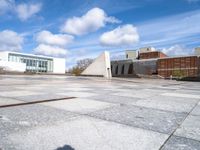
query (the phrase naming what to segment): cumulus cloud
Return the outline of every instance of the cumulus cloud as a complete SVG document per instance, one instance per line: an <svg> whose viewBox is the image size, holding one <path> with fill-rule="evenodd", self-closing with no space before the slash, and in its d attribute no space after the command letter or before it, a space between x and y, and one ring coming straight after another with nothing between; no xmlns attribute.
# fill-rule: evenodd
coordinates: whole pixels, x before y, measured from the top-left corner
<svg viewBox="0 0 200 150"><path fill-rule="evenodd" d="M51 45L64 46L65 46L73 41L74 37L70 35L64 34L53 34L50 32L45 30L40 32L39 32L36 37L36 41L39 43L47 44Z"/></svg>
<svg viewBox="0 0 200 150"><path fill-rule="evenodd" d="M37 41L39 45L34 49L34 52L37 54L41 54L50 56L54 56L58 57L62 56L62 57L67 55L68 51L66 48L67 45L73 41L74 37L70 35L64 34L54 34L49 31L45 30L40 32L36 35L36 41Z"/></svg>
<svg viewBox="0 0 200 150"><path fill-rule="evenodd" d="M161 51L170 56L184 55L187 55L191 53L191 50L186 48L183 46L176 44L178 45L174 45L168 48L165 48Z"/></svg>
<svg viewBox="0 0 200 150"><path fill-rule="evenodd" d="M20 20L24 21L28 19L33 16L41 10L41 6L43 6L39 3L33 4L29 4L23 3L22 4L16 5L16 10L17 16L18 16Z"/></svg>
<svg viewBox="0 0 200 150"><path fill-rule="evenodd" d="M16 5L15 0L0 0L0 15L1 15L7 12L11 12L12 14L16 14L20 20L24 21L30 18L39 12L41 9L42 4L40 3L33 3L35 4L29 3L25 3L17 4Z"/></svg>
<svg viewBox="0 0 200 150"><path fill-rule="evenodd" d="M134 44L138 42L139 40L139 35L137 31L137 28L130 24L126 24L128 25L121 26L114 29L114 30L103 33L100 38L100 42L102 45L109 46L125 46Z"/></svg>
<svg viewBox="0 0 200 150"><path fill-rule="evenodd" d="M15 32L10 30L3 30L5 31L1 31L0 34L0 51L20 51L22 48L23 40L24 40L22 36Z"/></svg>
<svg viewBox="0 0 200 150"><path fill-rule="evenodd" d="M67 50L63 48L56 46L49 45L43 44L41 44L37 46L34 50L35 53L37 54L41 54L51 56L57 56L55 57L61 56L65 56L67 54Z"/></svg>
<svg viewBox="0 0 200 150"><path fill-rule="evenodd" d="M0 0L0 15L5 13L6 12L11 9L14 3L14 1L12 0Z"/></svg>
<svg viewBox="0 0 200 150"><path fill-rule="evenodd" d="M94 8L90 10L86 13L86 14L80 17L75 17L67 19L64 24L61 28L61 31L67 33L77 35L81 35L86 34L90 32L93 32L97 30L106 25L106 23L117 23L121 22L114 17L108 17L106 13L102 9L98 8Z"/></svg>

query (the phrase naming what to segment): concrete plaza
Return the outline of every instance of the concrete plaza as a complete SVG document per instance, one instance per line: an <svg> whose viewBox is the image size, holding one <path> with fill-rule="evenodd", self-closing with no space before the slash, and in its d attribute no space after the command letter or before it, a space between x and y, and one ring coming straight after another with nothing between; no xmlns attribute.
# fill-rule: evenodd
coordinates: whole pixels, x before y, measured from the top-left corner
<svg viewBox="0 0 200 150"><path fill-rule="evenodd" d="M167 80L147 79L120 79L114 78L111 80L106 80L102 78L82 77L51 76L39 75L31 76L15 75L0 75L0 149L5 150L80 150L176 150L200 150L200 82L180 82ZM54 100L44 102L44 100ZM69 99L67 97L76 97Z"/></svg>

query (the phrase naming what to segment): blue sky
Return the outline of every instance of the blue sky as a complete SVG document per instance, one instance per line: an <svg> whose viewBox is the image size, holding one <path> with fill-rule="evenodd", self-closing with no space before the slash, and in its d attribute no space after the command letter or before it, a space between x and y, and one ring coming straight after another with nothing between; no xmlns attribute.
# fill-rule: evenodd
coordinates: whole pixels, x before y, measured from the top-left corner
<svg viewBox="0 0 200 150"><path fill-rule="evenodd" d="M33 53L66 58L67 63L67 67L73 66L78 59L89 58L93 58L105 50L109 50L113 56L122 54L125 49L136 49L140 47L152 46L170 55L179 55L192 54L195 47L200 46L200 0L114 0L72 0L74 1L63 0L0 0L0 51L7 50L18 51L28 53Z"/></svg>

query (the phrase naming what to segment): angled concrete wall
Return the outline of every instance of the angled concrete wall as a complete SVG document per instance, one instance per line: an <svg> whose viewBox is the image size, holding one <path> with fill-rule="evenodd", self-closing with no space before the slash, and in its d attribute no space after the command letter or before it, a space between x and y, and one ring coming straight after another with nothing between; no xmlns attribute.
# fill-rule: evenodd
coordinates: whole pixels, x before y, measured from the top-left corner
<svg viewBox="0 0 200 150"><path fill-rule="evenodd" d="M111 72L110 57L109 52L106 51L104 52L98 57L93 61L93 63L88 66L82 73L82 75L95 76L102 76L106 78L110 78L112 77Z"/></svg>

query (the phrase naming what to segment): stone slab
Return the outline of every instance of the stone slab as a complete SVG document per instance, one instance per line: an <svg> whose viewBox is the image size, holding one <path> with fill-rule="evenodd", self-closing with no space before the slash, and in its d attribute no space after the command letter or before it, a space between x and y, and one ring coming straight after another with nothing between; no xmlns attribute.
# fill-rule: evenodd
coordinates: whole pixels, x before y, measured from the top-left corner
<svg viewBox="0 0 200 150"><path fill-rule="evenodd" d="M162 133L170 134L171 133L177 128L178 124L182 122L186 115L185 113L179 113L163 111L154 109L144 108L145 107L130 106L124 105L126 106L118 106L99 111L89 114L91 116L99 118L124 124L135 127L151 130Z"/></svg>
<svg viewBox="0 0 200 150"><path fill-rule="evenodd" d="M200 116L197 116L189 115L181 125L180 128L177 129L175 133L175 135L183 137L189 138L200 141Z"/></svg>
<svg viewBox="0 0 200 150"><path fill-rule="evenodd" d="M192 115L196 115L200 116L200 101L196 107L195 107L191 113Z"/></svg>
<svg viewBox="0 0 200 150"><path fill-rule="evenodd" d="M23 96L15 97L16 99L27 102L41 101L44 100L56 99L68 97L67 95L60 95L52 93L48 93L48 94L35 95Z"/></svg>
<svg viewBox="0 0 200 150"><path fill-rule="evenodd" d="M30 149L28 150L56 149L71 148L78 150L103 150L101 149L108 150L131 150L135 149L140 150L144 150L148 149L155 150L159 149L166 139L167 139L168 135L158 133L150 131L140 129L136 128L131 128L127 126L114 123L97 119L86 117L78 118L74 118L67 122L60 124L49 126L34 128L28 131L23 131L19 133L15 133L11 134L5 139L0 141L1 145L3 149L16 149L25 150Z"/></svg>
<svg viewBox="0 0 200 150"><path fill-rule="evenodd" d="M0 106L8 105L12 104L16 104L23 103L25 102L21 101L9 98L1 97L0 98Z"/></svg>
<svg viewBox="0 0 200 150"><path fill-rule="evenodd" d="M172 136L167 142L162 149L163 150L199 150L200 146L200 142L195 140L185 138L176 136Z"/></svg>
<svg viewBox="0 0 200 150"><path fill-rule="evenodd" d="M170 111L177 112L182 112L189 113L196 104L197 103L189 103L179 102L175 101L172 99L169 100L169 99L165 101L161 100L155 100L152 98L147 98L149 99L139 100L131 103L134 105L139 106L140 106L144 107L157 109ZM162 99L161 97L160 99Z"/></svg>
<svg viewBox="0 0 200 150"><path fill-rule="evenodd" d="M136 101L140 100L140 98L136 98L130 97L119 96L108 94L106 95L99 95L90 97L90 99L95 100L107 102L111 103L124 104L130 104Z"/></svg>
<svg viewBox="0 0 200 150"><path fill-rule="evenodd" d="M33 105L27 105L19 106L4 108L0 108L0 135L4 135L2 134L5 133L7 134L12 132L21 131L27 128L29 128L39 126L46 126L54 124L58 122L61 123L66 120L67 120L72 117L76 116L76 114L58 109L41 105L35 104Z"/></svg>
<svg viewBox="0 0 200 150"><path fill-rule="evenodd" d="M9 97L13 97L24 96L35 95L42 94L40 92L36 92L28 91L21 90L19 91L6 91L0 92L0 96Z"/></svg>
<svg viewBox="0 0 200 150"><path fill-rule="evenodd" d="M59 109L66 110L71 112L75 112L83 114L87 113L92 112L103 109L113 106L113 104L91 100L84 99L78 98L74 98L76 99L70 99L57 101L51 102L42 103L42 105L44 105L52 107Z"/></svg>
<svg viewBox="0 0 200 150"><path fill-rule="evenodd" d="M113 95L120 96L128 97L141 98L146 98L151 97L157 95L157 93L146 92L145 94L139 91L134 91L130 92L122 92L112 93Z"/></svg>
<svg viewBox="0 0 200 150"><path fill-rule="evenodd" d="M70 97L78 97L82 98L94 96L97 95L95 93L83 92L66 92L62 93L55 93L59 95L64 95Z"/></svg>
<svg viewBox="0 0 200 150"><path fill-rule="evenodd" d="M164 93L160 95L166 96L179 97L187 98L200 99L200 95L190 94L176 93Z"/></svg>

